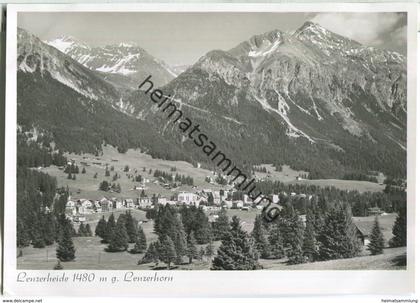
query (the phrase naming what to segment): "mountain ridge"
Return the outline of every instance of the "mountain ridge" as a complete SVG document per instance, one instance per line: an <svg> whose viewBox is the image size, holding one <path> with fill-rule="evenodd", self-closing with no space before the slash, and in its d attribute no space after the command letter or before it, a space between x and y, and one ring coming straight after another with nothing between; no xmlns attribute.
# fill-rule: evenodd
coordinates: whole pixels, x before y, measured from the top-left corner
<svg viewBox="0 0 420 303"><path fill-rule="evenodd" d="M389 175L405 176L406 158L406 58L397 53L365 46L355 41L333 33L313 23L306 23L292 33L286 33L276 30L253 36L227 51L219 50L210 51L176 77L163 86L158 84L159 77L151 73L154 83L193 120L206 128L206 133L217 141L219 147L239 163L249 167L255 164L272 163L279 167L284 164L310 172L312 177L341 177L345 172L373 170L382 171ZM157 115L154 106L142 92L128 89L110 102L115 110L144 122L143 127L153 128L176 151L184 151L184 156L179 154L166 157L183 157L193 161L206 161L195 147L179 133L176 125L166 120L164 115ZM108 78L116 75L127 76L107 71L93 73L118 88L117 80ZM127 44L113 47L129 49L136 46ZM91 89L103 86L102 82L97 86L93 80ZM59 58L65 62L70 55L64 55ZM151 134L149 128L141 131ZM93 71L84 67L83 72ZM145 79L149 74L143 77L136 85ZM136 147L142 144L136 141Z"/></svg>

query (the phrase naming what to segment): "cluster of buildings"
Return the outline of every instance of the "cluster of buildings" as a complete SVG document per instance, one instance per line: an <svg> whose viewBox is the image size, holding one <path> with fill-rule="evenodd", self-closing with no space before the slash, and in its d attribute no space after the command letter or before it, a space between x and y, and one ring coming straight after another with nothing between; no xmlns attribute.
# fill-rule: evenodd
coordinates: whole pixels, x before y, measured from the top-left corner
<svg viewBox="0 0 420 303"><path fill-rule="evenodd" d="M77 216L81 216L94 213L109 212L118 209L132 209L136 208L141 209L153 208L155 204L162 205L168 204L173 205L202 206L205 211L215 211L224 208L230 208L248 210L253 204L252 199L247 195L243 195L241 199L232 199L232 191L222 191L205 189L194 193L192 192L180 192L169 199L169 198L158 196L121 199L117 198L108 198L104 197L100 200L80 199L72 199L70 196L66 206L66 214L72 217ZM272 202L277 203L279 199L278 195L271 195Z"/></svg>

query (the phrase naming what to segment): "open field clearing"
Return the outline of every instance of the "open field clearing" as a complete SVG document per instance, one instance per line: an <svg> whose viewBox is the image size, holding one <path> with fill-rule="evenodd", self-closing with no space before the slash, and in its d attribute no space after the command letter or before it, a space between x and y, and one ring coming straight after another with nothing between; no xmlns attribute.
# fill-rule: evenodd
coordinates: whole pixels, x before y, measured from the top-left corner
<svg viewBox="0 0 420 303"><path fill-rule="evenodd" d="M319 180L307 180L295 181L295 183L307 184L314 185L322 187L333 186L339 189L344 190L356 190L360 192L380 192L385 189L385 185L379 185L381 184L365 181L350 180L328 179L323 179Z"/></svg>
<svg viewBox="0 0 420 303"><path fill-rule="evenodd" d="M273 165L264 164L258 167L266 167L267 173L256 172L257 177L272 181L279 181L284 183L297 184L305 184L314 185L322 187L334 186L335 187L342 190L356 190L360 192L366 192L368 191L375 192L384 191L385 185L381 185L377 183L365 181L349 180L331 179L309 180L307 179L297 180L297 176L308 173L304 171L296 171L292 169L287 165L282 165L282 171L276 171ZM380 174L381 178L380 179L383 183L383 174Z"/></svg>

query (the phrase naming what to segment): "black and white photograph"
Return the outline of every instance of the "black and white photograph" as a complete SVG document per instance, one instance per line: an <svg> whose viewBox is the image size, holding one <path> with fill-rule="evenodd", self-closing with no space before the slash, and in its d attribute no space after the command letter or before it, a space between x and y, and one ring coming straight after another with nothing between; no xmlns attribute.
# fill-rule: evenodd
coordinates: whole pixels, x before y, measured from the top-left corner
<svg viewBox="0 0 420 303"><path fill-rule="evenodd" d="M162 281L170 282L174 271L232 271L275 272L338 271L381 271L398 274L411 270L409 261L411 238L406 235L415 222L408 222L414 201L409 188L409 109L408 20L408 11L289 11L89 11L20 11L16 13L15 100L6 100L15 108L16 124L13 132L16 140L15 246L16 250L15 269L25 273L17 278L25 281L32 271L126 271L124 279L135 278L137 271L156 271Z"/></svg>

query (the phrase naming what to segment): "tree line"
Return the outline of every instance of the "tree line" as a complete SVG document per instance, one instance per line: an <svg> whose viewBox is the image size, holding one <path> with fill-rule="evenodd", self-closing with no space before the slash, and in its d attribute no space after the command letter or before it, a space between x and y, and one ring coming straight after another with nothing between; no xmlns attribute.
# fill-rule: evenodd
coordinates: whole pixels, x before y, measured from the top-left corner
<svg viewBox="0 0 420 303"><path fill-rule="evenodd" d="M179 182L182 184L190 185L192 186L194 185L194 181L192 177L183 175L177 173L174 175L171 173L159 170L155 170L153 176L156 178L163 178L165 181L170 182Z"/></svg>

